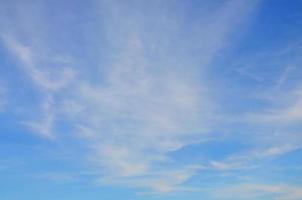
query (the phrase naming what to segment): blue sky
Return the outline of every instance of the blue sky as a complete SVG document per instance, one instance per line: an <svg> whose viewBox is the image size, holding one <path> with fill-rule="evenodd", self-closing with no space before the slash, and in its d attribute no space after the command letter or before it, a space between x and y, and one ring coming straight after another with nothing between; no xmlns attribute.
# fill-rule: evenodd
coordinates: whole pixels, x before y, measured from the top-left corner
<svg viewBox="0 0 302 200"><path fill-rule="evenodd" d="M41 1L1 0L0 8L0 200L53 200L80 199L167 200L232 200L302 200L302 195L302 37L302 0L203 0L173 1L99 0L76 1L46 0Z"/></svg>

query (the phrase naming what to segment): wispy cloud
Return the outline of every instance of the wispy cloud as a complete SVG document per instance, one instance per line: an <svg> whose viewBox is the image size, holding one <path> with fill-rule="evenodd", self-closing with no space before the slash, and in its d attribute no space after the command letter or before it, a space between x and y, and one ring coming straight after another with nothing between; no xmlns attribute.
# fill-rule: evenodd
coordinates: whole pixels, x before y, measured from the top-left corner
<svg viewBox="0 0 302 200"><path fill-rule="evenodd" d="M23 44L11 35L2 34L2 39L10 51L16 56L20 63L21 68L31 79L35 87L42 92L44 100L40 106L42 108L38 111L42 113L42 119L40 116L38 121L27 121L22 122L27 125L31 128L37 133L44 136L48 137L52 136L53 129L53 125L56 117L54 105L54 95L59 91L63 89L74 77L74 71L70 68L62 66L56 69L52 67L43 66L40 59L41 59L34 49L30 46L23 45ZM47 62L54 62L51 60L47 60Z"/></svg>
<svg viewBox="0 0 302 200"><path fill-rule="evenodd" d="M154 170L150 170L147 174L146 172L143 176L137 176L121 177L117 176L113 177L104 176L99 179L98 183L108 185L108 184L125 186L139 188L143 189L148 192L140 193L142 194L152 194L167 193L181 191L189 191L194 189L182 185L189 180L193 176L197 174L203 167L201 166L188 166L182 167L176 166L178 167L163 168L159 168Z"/></svg>
<svg viewBox="0 0 302 200"><path fill-rule="evenodd" d="M272 97L267 100L271 102L270 104L270 108L266 108L263 112L250 114L248 117L251 121L262 123L269 123L271 124L276 123L287 124L292 125L301 122L302 118L302 95L301 90L302 84L299 82L293 86L292 85L293 89L284 88L284 89L279 88L278 94L273 98Z"/></svg>
<svg viewBox="0 0 302 200"><path fill-rule="evenodd" d="M242 184L231 186L221 189L219 193L216 192L216 196L220 199L235 199L233 198L239 199L246 200L258 198L272 198L278 200L298 200L302 198L302 192L301 187L292 185L276 184L261 184L254 183L250 184Z"/></svg>
<svg viewBox="0 0 302 200"><path fill-rule="evenodd" d="M97 54L93 63L90 59L85 61L70 52L72 59L79 61L80 69L71 68L66 60L48 50L51 42L58 43L49 33L38 33L25 43L14 30L1 30L1 37L7 47L19 60L21 68L30 79L33 85L42 96L40 105L34 105L34 111L42 113L37 118L25 120L25 124L41 135L60 138L61 134L56 128L60 123L66 123L74 130L69 139L74 140L82 140L87 149L85 155L93 167L99 169L101 183L120 184L153 189L158 192L167 192L181 189L183 184L204 167L200 165L181 165L171 158L169 154L206 138L217 126L217 106L213 97L213 89L207 79L207 68L222 48L228 45L227 40L232 33L238 31L237 26L248 17L256 5L255 1L231 0L212 8L211 12L204 14L203 19L192 22L192 26L185 26L186 14L177 4L164 3L160 6L150 3L154 10L149 12L138 4L130 4L113 1L104 1L97 4L97 14L99 18L95 30L102 33L102 38L97 37L93 38L98 45L88 53ZM215 169L224 170L240 167L236 164L213 161L209 165ZM28 29L20 18L18 24L20 29ZM176 16L174 9L178 9L184 15ZM69 50L63 46L59 49L64 52ZM31 14L20 11L19 16ZM102 49L99 43L106 44L106 48ZM45 35L52 40L45 42ZM28 18L42 18L41 16L32 16ZM291 116L300 116L291 112ZM43 27L41 22L37 27ZM94 52L101 50L99 54ZM80 32L85 35L86 31Z"/></svg>
<svg viewBox="0 0 302 200"><path fill-rule="evenodd" d="M21 63L22 68L37 86L45 90L50 91L54 91L58 90L66 85L74 76L74 72L69 68L62 66L56 70L54 66L49 67L45 66L41 63L41 59L36 51L29 45L24 45L14 37L10 35L2 34L2 39L11 52L18 58ZM48 62L54 62L49 58Z"/></svg>

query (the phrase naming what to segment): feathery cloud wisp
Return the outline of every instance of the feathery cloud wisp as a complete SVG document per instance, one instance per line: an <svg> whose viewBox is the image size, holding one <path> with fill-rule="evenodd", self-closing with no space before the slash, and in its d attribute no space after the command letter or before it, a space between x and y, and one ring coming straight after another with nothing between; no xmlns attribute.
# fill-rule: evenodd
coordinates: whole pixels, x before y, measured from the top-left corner
<svg viewBox="0 0 302 200"><path fill-rule="evenodd" d="M63 138L62 133L55 128L62 123L67 123L72 129L69 140L82 140L87 149L86 155L95 168L101 172L101 179L116 184L123 183L155 190L161 192L173 191L201 169L202 166L180 165L168 155L198 141L204 140L214 128L213 124L216 119L216 106L212 96L212 89L206 78L207 67L223 47L227 45L227 38L244 19L249 16L255 5L255 1L232 0L212 8L212 14L208 12L204 14L202 19L194 22L189 28L181 22L188 20L185 13L176 5L165 4L158 11L158 6L154 4L153 12L146 12L138 3L129 8L128 4L105 1L98 4L100 10L97 14L100 19L95 26L95 31L102 32L102 38L94 37L93 50L87 49L93 56L98 49L102 49L94 62L71 55L82 66L66 67L66 63L47 51L51 43L57 42L49 33L41 31L35 34L36 38L23 42L13 30L6 31L2 38L10 51L19 59L21 68L26 74L42 96L40 104L33 108L42 115L32 120L25 120L27 125L43 136ZM36 18L43 19L43 12L31 14L20 11L19 29L43 27L43 24L27 24L25 20L40 22ZM212 166L220 169L229 167L213 161ZM173 9L178 9L184 14L177 17ZM46 41L44 36L49 34L50 41ZM84 31L80 32L88 37L90 33ZM69 51L62 46L61 52ZM101 48L102 44L107 44L105 48ZM23 22L28 26L20 26ZM26 29L26 33L32 32ZM47 52L41 52L41 48Z"/></svg>

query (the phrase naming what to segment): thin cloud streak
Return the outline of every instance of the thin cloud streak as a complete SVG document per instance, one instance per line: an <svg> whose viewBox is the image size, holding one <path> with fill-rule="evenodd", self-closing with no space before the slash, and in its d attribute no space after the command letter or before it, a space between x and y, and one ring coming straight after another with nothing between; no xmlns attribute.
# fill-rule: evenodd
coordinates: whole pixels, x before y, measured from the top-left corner
<svg viewBox="0 0 302 200"><path fill-rule="evenodd" d="M302 188L298 186L293 185L277 184L263 184L251 183L249 184L240 184L220 189L220 192L215 194L214 196L218 197L218 198L227 200L228 199L232 199L236 198L237 199L248 200L258 198L272 197L273 199L280 200L298 200L302 198Z"/></svg>

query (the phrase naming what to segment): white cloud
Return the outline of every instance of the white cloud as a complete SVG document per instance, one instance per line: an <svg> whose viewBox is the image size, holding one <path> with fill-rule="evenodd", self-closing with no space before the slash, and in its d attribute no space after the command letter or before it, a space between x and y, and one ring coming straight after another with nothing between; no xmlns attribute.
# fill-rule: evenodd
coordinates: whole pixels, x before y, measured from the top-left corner
<svg viewBox="0 0 302 200"><path fill-rule="evenodd" d="M86 138L91 149L91 155L93 162L101 168L105 176L114 176L117 183L124 177L130 177L145 176L154 170L153 168L159 164L168 160L167 153L177 150L199 138L207 133L209 121L208 110L211 104L197 86L189 80L184 79L178 72L169 71L164 73L148 74L146 66L151 63L138 61L143 58L137 53L144 50L137 50L138 47L129 45L118 59L118 64L113 64L114 71L109 73L107 78L109 81L103 85L90 85L82 82L78 87L79 89L72 98L77 103L73 103L84 107L81 111L77 111L73 117L81 133L82 137ZM159 191L165 191L172 190L176 184L180 184L187 179L178 179L170 177L169 172L165 171L154 180L147 178L142 186L148 186ZM131 181L141 183L140 179L135 179Z"/></svg>
<svg viewBox="0 0 302 200"><path fill-rule="evenodd" d="M262 184L253 183L249 184L239 184L220 189L220 192L215 194L214 196L218 197L220 199L231 199L246 200L264 198L269 196L270 197L275 200L300 200L302 197L302 188L298 186L279 184Z"/></svg>
<svg viewBox="0 0 302 200"><path fill-rule="evenodd" d="M68 67L63 67L67 63L64 61L59 61L63 66L57 68L54 66L43 66L41 59L39 56L39 52L32 47L28 45L24 45L11 35L1 34L0 37L4 42L9 50L14 54L20 63L21 68L32 81L35 86L43 93L44 97L43 96L44 101L39 105L33 105L36 107L40 107L38 120L33 120L26 119L23 123L33 130L36 133L49 138L53 137L53 128L55 121L56 116L55 112L56 112L55 108L54 96L68 85L75 76L75 71ZM47 62L54 62L51 60L47 60ZM57 57L54 56L54 59L57 60Z"/></svg>
<svg viewBox="0 0 302 200"><path fill-rule="evenodd" d="M284 124L289 124L298 123L302 121L302 94L301 94L296 91L295 90L295 94L297 92L298 93L291 96L292 100L289 101L286 106L274 108L271 110L260 114L256 114L250 115L251 116L249 118L253 121L264 123L276 123L276 122ZM298 90L300 93L300 88Z"/></svg>
<svg viewBox="0 0 302 200"><path fill-rule="evenodd" d="M225 159L217 161L210 161L208 165L207 164L207 169L222 171L245 171L253 169L261 169L263 161L268 160L275 157L282 156L288 153L301 149L301 144L298 142L299 140L292 138L288 138L287 140L281 141L271 139L269 142L265 141L260 142L256 142L254 147L245 151L239 151L226 157ZM273 137L273 135L269 135L269 137ZM256 137L261 141L261 138Z"/></svg>
<svg viewBox="0 0 302 200"><path fill-rule="evenodd" d="M52 138L54 127L58 121L63 120L78 131L70 138L83 139L89 150L88 156L91 162L101 173L101 179L106 182L131 184L136 187L147 187L159 192L166 192L173 191L178 188L199 170L199 167L181 166L169 159L169 154L206 137L212 129L213 120L216 113L216 105L211 96L212 90L206 80L206 68L216 55L219 50L226 45L227 38L240 21L249 15L256 1L248 1L231 0L222 5L209 16L205 15L203 20L196 22L192 29L182 32L185 27L180 23L181 17L173 16L173 9L169 8L157 18L158 14L148 15L142 11L134 14L123 5L112 1L102 4L105 15L101 17L100 23L109 47L103 50L104 54L110 58L105 63L101 59L95 62L103 64L99 66L90 66L87 60L87 66L82 66L83 71L90 70L97 78L93 79L82 76L74 78L75 72L66 66L57 55L44 55L39 52L43 46L43 41L38 48L29 41L26 45L20 41L16 35L1 35L7 47L20 61L22 68L44 95L43 102L36 108L43 116L25 123L42 135ZM148 32L144 24L149 21L157 25L152 34ZM216 167L221 168L222 164L214 163ZM104 74L97 74L100 70ZM48 41L44 41L47 47Z"/></svg>
<svg viewBox="0 0 302 200"><path fill-rule="evenodd" d="M224 40L235 23L249 8L237 1L231 1L217 12L217 20L208 22L209 29L203 29L206 33L200 39L197 35L190 39L200 44L200 54L201 58L199 64L186 58L187 54L182 55L158 54L158 58L147 56L148 44L160 49L162 44L150 43L155 39L161 40L156 36L146 41L140 37L144 34L143 27L136 27L142 20L138 17L133 19L131 15L119 17L119 13L113 13L113 16L122 21L114 21L109 27L122 26L124 21L132 25L124 30L123 40L119 43L120 35L108 29L109 41L114 41L120 48L115 55L115 61L109 64L110 68L105 70L108 74L102 84L91 84L80 82L75 93L73 105L80 105L84 108L76 112L78 117L73 117L82 133L82 137L87 138L88 144L91 148L91 158L101 169L104 173L104 178L114 176L113 182L117 182L124 177L142 177L154 173L154 169L169 161L168 154L205 137L211 128L211 120L215 111L208 86L201 76L196 76L195 72L203 73L206 66L224 44ZM167 169L156 178L138 178L132 179L133 185L148 185L153 189L160 192L172 191L191 177L194 173L185 173L179 176L175 174L171 176ZM176 36L169 31L160 36L164 38L169 35ZM159 60L162 55L166 61ZM168 52L174 49L164 49L163 50ZM192 49L187 49L189 53ZM171 64L170 60L175 60ZM147 183L142 184L142 180Z"/></svg>
<svg viewBox="0 0 302 200"><path fill-rule="evenodd" d="M26 125L30 128L36 133L40 135L48 138L52 138L54 137L53 132L54 134L54 126L56 118L56 116L54 108L54 104L53 99L51 94L50 93L48 97L45 97L46 99L41 106L42 107L38 110L41 112L41 117L32 121L29 121L27 120L22 123Z"/></svg>
<svg viewBox="0 0 302 200"><path fill-rule="evenodd" d="M46 67L41 64L40 59L38 52L34 50L30 45L24 45L15 38L4 34L0 36L8 48L19 60L23 69L36 85L44 90L51 91L55 91L60 89L66 85L74 76L74 71L70 68L65 67L61 66L58 70L54 70L54 66Z"/></svg>
<svg viewBox="0 0 302 200"><path fill-rule="evenodd" d="M260 154L259 152L259 156L275 156L282 155L295 150L299 149L299 146L298 146L291 144L282 144L284 145L273 146L263 150Z"/></svg>
<svg viewBox="0 0 302 200"><path fill-rule="evenodd" d="M201 166L193 165L191 166L179 167L175 168L171 167L165 169L163 168L151 171L150 171L143 176L134 177L136 176L128 177L102 177L98 180L100 184L106 184L121 185L131 187L141 188L147 191L139 194L156 194L173 192L178 191L192 191L195 189L188 187L182 185L202 169L205 167ZM149 191L151 188L152 192Z"/></svg>
<svg viewBox="0 0 302 200"><path fill-rule="evenodd" d="M237 161L233 162L227 161L221 162L223 161L211 161L209 167L210 169L221 170L232 170L245 169L247 168L243 162L241 161ZM249 167L251 167L250 165Z"/></svg>

